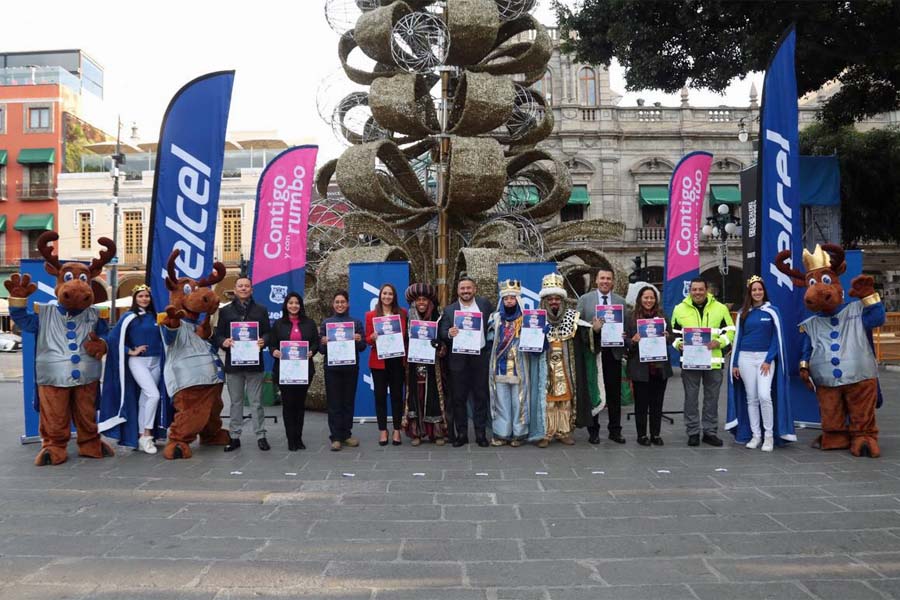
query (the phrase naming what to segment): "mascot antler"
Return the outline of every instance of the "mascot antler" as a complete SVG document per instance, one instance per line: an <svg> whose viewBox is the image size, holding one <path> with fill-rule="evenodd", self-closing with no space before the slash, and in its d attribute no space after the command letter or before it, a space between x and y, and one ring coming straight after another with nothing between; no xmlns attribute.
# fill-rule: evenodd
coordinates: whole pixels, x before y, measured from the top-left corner
<svg viewBox="0 0 900 600"><path fill-rule="evenodd" d="M782 273L790 277L795 286L802 287L806 287L807 283L804 273L788 265L786 261L791 257L791 250L783 250L776 255L775 262L776 268Z"/></svg>
<svg viewBox="0 0 900 600"><path fill-rule="evenodd" d="M822 250L828 252L831 256L831 268L835 274L840 275L846 271L845 252L841 246L835 244L827 243L821 246Z"/></svg>
<svg viewBox="0 0 900 600"><path fill-rule="evenodd" d="M90 274L92 278L96 277L101 274L103 266L109 263L115 255L117 249L115 244L111 239L104 237L98 238L98 243L106 248L106 250L101 251L98 258L93 259L89 267Z"/></svg>
<svg viewBox="0 0 900 600"><path fill-rule="evenodd" d="M175 261L180 254L180 250L173 250L168 259L166 267L167 267L167 272L166 285L169 290L173 290L178 278L175 268Z"/></svg>
<svg viewBox="0 0 900 600"><path fill-rule="evenodd" d="M226 268L224 264L220 262L214 262L213 267L213 272L208 276L201 279L197 282L198 287L211 287L225 278L226 274Z"/></svg>
<svg viewBox="0 0 900 600"><path fill-rule="evenodd" d="M39 236L37 243L37 249L46 261L45 268L50 275L57 275L62 266L57 256L53 255L52 250L49 244L58 240L59 236L57 232L53 231L47 231Z"/></svg>

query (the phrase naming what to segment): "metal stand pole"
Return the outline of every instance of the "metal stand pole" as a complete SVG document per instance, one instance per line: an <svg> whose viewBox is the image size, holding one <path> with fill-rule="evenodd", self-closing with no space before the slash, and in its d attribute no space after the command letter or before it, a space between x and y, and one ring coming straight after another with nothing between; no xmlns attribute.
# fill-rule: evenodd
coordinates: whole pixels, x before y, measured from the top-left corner
<svg viewBox="0 0 900 600"><path fill-rule="evenodd" d="M446 133L449 114L449 88L451 67L442 67L440 71L441 83L441 105L440 122L441 128L437 174L437 193L436 204L439 208L438 221L436 268L436 285L440 306L446 306L449 302L450 293L449 286L449 226L446 211L446 194L448 165L450 152L450 139Z"/></svg>
<svg viewBox="0 0 900 600"><path fill-rule="evenodd" d="M111 266L109 274L111 295L110 302L110 311L109 322L111 326L115 325L117 320L117 310L116 306L118 283L118 238L119 204L118 200L119 192L119 165L123 162L120 147L121 120L119 117L117 129L116 151L113 157L113 195L112 199L113 209L113 242L116 248L116 253L110 261Z"/></svg>

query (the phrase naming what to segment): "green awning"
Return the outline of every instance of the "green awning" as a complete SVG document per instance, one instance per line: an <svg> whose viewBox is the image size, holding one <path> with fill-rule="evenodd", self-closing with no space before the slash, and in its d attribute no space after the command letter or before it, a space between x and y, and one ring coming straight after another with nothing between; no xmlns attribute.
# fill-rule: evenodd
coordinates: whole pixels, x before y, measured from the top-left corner
<svg viewBox="0 0 900 600"><path fill-rule="evenodd" d="M530 206L538 203L540 199L537 187L533 186L514 185L508 187L507 193L508 203L514 205L525 204Z"/></svg>
<svg viewBox="0 0 900 600"><path fill-rule="evenodd" d="M41 149L24 149L20 150L17 162L21 164L51 164L55 162L55 150L52 148L43 148Z"/></svg>
<svg viewBox="0 0 900 600"><path fill-rule="evenodd" d="M643 185L639 187L639 197L641 206L664 206L668 204L669 196L668 187L664 185Z"/></svg>
<svg viewBox="0 0 900 600"><path fill-rule="evenodd" d="M590 198L588 192L587 186L583 185L577 185L573 186L567 205L590 205Z"/></svg>
<svg viewBox="0 0 900 600"><path fill-rule="evenodd" d="M19 231L40 230L52 230L54 225L54 215L51 213L40 213L36 214L24 214L19 216L13 228Z"/></svg>
<svg viewBox="0 0 900 600"><path fill-rule="evenodd" d="M7 150L0 150L0 166L5 166L7 163L7 158L8 154Z"/></svg>
<svg viewBox="0 0 900 600"><path fill-rule="evenodd" d="M739 186L735 185L711 185L711 204L715 205L719 204L740 205L741 201L741 195Z"/></svg>
<svg viewBox="0 0 900 600"><path fill-rule="evenodd" d="M4 233L6 232L7 220L7 216L5 215L0 215L0 233Z"/></svg>

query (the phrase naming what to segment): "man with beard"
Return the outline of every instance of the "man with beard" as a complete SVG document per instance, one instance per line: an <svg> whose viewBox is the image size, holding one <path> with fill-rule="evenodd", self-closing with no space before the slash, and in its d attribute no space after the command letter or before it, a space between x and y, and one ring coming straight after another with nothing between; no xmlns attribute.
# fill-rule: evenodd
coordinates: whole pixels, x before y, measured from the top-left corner
<svg viewBox="0 0 900 600"><path fill-rule="evenodd" d="M575 443L573 435L575 425L576 387L576 358L574 344L578 323L579 311L564 307L564 302L567 297L562 276L558 273L552 273L543 277L540 295L540 308L547 310L547 347L541 358L545 361L546 373L546 381L545 412L542 429L539 423L535 423L535 427L529 431L529 439L536 440L538 447L545 448L554 437L567 446Z"/></svg>
<svg viewBox="0 0 900 600"><path fill-rule="evenodd" d="M479 447L488 447L489 443L486 433L487 426L489 361L491 348L486 343L487 316L492 312L492 306L487 299L476 295L477 288L474 280L463 272L457 283L457 300L444 309L439 326L439 338L451 349L454 339L460 331L454 324L454 312L459 311L477 313L481 320L481 334L480 353L476 355L449 352L447 359L451 385L452 399L452 419L455 432L452 447L461 447L468 444L468 419L467 406L469 395L472 395L472 409L476 440Z"/></svg>
<svg viewBox="0 0 900 600"><path fill-rule="evenodd" d="M412 446L418 446L423 438L438 445L444 445L447 432L445 416L446 385L447 379L445 358L448 348L438 340L434 340L430 343L436 350L434 364L408 363L407 383L403 427L412 440ZM409 306L407 331L413 332L412 321L439 321L441 315L434 286L422 283L416 283L409 286L404 293Z"/></svg>

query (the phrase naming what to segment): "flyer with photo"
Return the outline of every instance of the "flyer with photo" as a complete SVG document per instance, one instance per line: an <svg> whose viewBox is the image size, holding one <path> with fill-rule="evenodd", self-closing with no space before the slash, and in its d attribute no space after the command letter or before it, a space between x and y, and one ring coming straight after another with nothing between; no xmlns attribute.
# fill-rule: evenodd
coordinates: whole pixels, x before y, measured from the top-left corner
<svg viewBox="0 0 900 600"><path fill-rule="evenodd" d="M234 366L240 366L259 365L260 350L258 342L259 340L259 323L254 321L252 322L231 322L230 328L232 343L230 350L231 364Z"/></svg>
<svg viewBox="0 0 900 600"><path fill-rule="evenodd" d="M710 342L712 337L710 328L684 328L683 333L682 368L694 370L708 370L712 368L712 352L707 346Z"/></svg>
<svg viewBox="0 0 900 600"><path fill-rule="evenodd" d="M284 385L289 384L297 384L304 385L309 383L309 362L308 357L309 343L306 341L280 341L279 348L281 355L279 366L279 383Z"/></svg>
<svg viewBox="0 0 900 600"><path fill-rule="evenodd" d="M523 312L523 322L520 334L519 349L524 352L543 352L545 339L546 310L542 309L525 309Z"/></svg>
<svg viewBox="0 0 900 600"><path fill-rule="evenodd" d="M348 322L332 322L326 323L326 337L327 343L326 348L328 366L356 365L355 328L353 321Z"/></svg>
<svg viewBox="0 0 900 600"><path fill-rule="evenodd" d="M654 362L667 360L667 347L665 334L666 330L666 323L664 318L653 318L651 319L637 319L637 331L640 337L638 345L639 349L639 358L640 362Z"/></svg>
<svg viewBox="0 0 900 600"><path fill-rule="evenodd" d="M453 339L452 352L460 354L480 354L482 342L482 312L457 311L454 311L454 326L460 331Z"/></svg>
<svg viewBox="0 0 900 600"><path fill-rule="evenodd" d="M400 315L395 314L386 316L376 317L373 318L373 326L374 330L377 335L376 342L376 351L378 358L382 360L390 358L401 357L405 355L405 350Z"/></svg>
<svg viewBox="0 0 900 600"><path fill-rule="evenodd" d="M595 316L603 322L601 333L601 347L619 347L624 346L624 306L620 304L612 305L596 305L595 310Z"/></svg>
<svg viewBox="0 0 900 600"><path fill-rule="evenodd" d="M412 363L429 364L435 364L436 349L433 345L433 341L437 338L437 321L410 320L409 339L408 361Z"/></svg>

